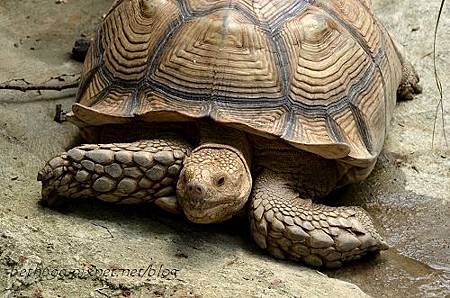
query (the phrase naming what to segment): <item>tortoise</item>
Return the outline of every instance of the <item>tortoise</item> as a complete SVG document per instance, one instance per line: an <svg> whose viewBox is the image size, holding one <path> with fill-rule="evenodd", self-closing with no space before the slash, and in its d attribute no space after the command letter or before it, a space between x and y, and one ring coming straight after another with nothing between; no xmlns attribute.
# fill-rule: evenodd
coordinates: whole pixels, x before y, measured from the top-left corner
<svg viewBox="0 0 450 298"><path fill-rule="evenodd" d="M369 214L363 208L347 206L333 207L320 204L333 190L364 179L370 174L381 151L397 97L407 99L420 92L419 79L413 67L404 57L401 49L374 15L371 0L117 0L105 16L88 51L83 67L77 100L67 117L78 126L87 144L73 148L48 161L37 177L42 183L42 201L52 206L68 198L95 197L104 201L121 204L152 203L172 213L184 215L192 222L201 224L218 223L247 212L252 236L257 244L277 258L286 258L314 266L338 267L346 262L387 249L387 245L377 231Z"/></svg>

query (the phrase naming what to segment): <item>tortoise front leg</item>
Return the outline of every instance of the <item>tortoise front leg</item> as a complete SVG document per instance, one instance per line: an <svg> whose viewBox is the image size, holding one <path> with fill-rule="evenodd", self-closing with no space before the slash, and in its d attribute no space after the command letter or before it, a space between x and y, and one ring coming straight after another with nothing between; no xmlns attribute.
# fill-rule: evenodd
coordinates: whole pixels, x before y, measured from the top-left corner
<svg viewBox="0 0 450 298"><path fill-rule="evenodd" d="M62 198L78 198L95 197L102 200L115 203L128 204L148 202L155 202L159 207L178 214L180 210L176 202L176 186L180 171L185 157L190 154L191 147L186 141L173 138L161 139L145 140L129 143L99 144L91 144L76 147L48 161L38 175L38 180L42 182L42 201L51 206L57 204Z"/></svg>
<svg viewBox="0 0 450 298"><path fill-rule="evenodd" d="M279 174L269 170L264 170L254 183L250 209L251 231L254 239L259 246L267 250L273 255L280 258L287 258L304 262L312 266L318 266L337 267L341 266L343 261L358 259L369 252L383 250L388 248L376 230L369 215L363 209L356 207L330 207L313 203L309 200L303 200L291 185L295 178L285 174Z"/></svg>

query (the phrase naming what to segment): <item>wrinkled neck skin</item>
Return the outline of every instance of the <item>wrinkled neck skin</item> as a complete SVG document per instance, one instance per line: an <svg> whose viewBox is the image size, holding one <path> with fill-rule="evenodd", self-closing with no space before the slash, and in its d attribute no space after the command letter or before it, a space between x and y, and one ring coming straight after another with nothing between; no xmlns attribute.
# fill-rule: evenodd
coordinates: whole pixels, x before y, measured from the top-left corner
<svg viewBox="0 0 450 298"><path fill-rule="evenodd" d="M338 186L342 186L346 183L345 179L348 173L349 167L344 164L340 164L333 159L327 159L306 151L297 149L288 144L279 141L275 139L269 139L253 135L251 140L254 151L254 160L253 167L255 175L259 175L262 171L267 170L277 174L284 182L275 187L273 184L272 188L280 187L280 193L286 190L286 185L294 189L304 199L316 199L325 197Z"/></svg>
<svg viewBox="0 0 450 298"><path fill-rule="evenodd" d="M245 133L235 129L202 123L200 127L200 139L199 146L193 150L190 156L185 161L177 186L177 195L181 206L188 219L193 222L205 224L222 222L239 213L244 207L249 198L252 186L252 178L250 170L251 164L251 147Z"/></svg>

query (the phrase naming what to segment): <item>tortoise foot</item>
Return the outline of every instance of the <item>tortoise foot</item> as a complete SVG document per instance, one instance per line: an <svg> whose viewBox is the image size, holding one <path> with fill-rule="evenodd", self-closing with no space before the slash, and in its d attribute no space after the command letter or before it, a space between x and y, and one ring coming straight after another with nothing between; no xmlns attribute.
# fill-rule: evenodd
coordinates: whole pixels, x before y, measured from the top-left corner
<svg viewBox="0 0 450 298"><path fill-rule="evenodd" d="M376 230L370 217L363 209L356 207L330 207L313 203L309 200L300 199L297 193L278 177L271 175L256 180L250 209L251 231L254 239L259 246L267 250L276 257L284 259L290 259L302 262L314 267L326 267L333 268L340 267L344 262L359 259L365 255L387 249L388 247Z"/></svg>
<svg viewBox="0 0 450 298"><path fill-rule="evenodd" d="M55 206L65 198L76 198L95 197L104 201L123 204L129 204L151 202L159 198L166 198L175 195L177 181L185 156L189 154L191 149L188 144L167 140L152 140L121 144L93 144L76 147L48 161L38 175L38 180L42 182L42 200L45 205Z"/></svg>

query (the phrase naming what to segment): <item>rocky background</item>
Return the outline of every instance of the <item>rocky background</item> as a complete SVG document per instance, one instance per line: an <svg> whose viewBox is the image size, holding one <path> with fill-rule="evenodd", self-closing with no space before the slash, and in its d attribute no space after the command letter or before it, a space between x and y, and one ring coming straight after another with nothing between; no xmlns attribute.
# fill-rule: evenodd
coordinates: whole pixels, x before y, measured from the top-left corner
<svg viewBox="0 0 450 298"><path fill-rule="evenodd" d="M88 200L67 206L59 212L39 206L40 186L35 175L48 158L79 142L76 128L69 123L57 124L53 119L56 104L62 104L67 111L74 101L74 90L41 92L0 91L0 291L7 297L220 297L237 295L257 297L363 297L367 295L391 297L444 297L450 294L450 248L449 244L450 192L450 154L443 137L442 114L438 114L434 147L431 143L438 99L433 67L433 32L440 0L421 1L407 0L373 0L378 16L403 46L421 76L424 92L414 100L399 104L382 154L374 172L367 181L350 187L336 195L336 204L355 204L365 207L373 216L383 235L392 248L376 259L357 263L342 269L322 273L291 262L278 261L266 255L251 242L246 223L238 220L215 226L198 226L155 210L150 206L115 206ZM0 83L17 77L40 83L54 76L79 73L81 64L69 59L73 42L83 34L90 35L103 14L111 4L111 0L1 0L0 5ZM446 4L439 29L437 63L444 89L444 115L449 136L450 83L450 4ZM110 271L120 268L130 269L119 276L110 278ZM133 276L140 268L145 277ZM69 274L70 269L77 269L76 274Z"/></svg>

